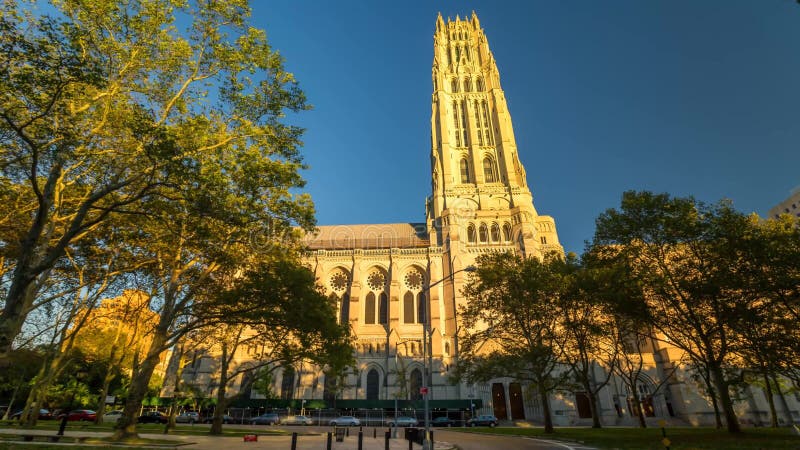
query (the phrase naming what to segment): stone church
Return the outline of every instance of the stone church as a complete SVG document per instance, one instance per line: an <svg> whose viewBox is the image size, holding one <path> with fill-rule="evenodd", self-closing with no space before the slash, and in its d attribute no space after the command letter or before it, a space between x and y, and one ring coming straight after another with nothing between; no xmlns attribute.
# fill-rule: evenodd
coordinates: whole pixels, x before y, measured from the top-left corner
<svg viewBox="0 0 800 450"><path fill-rule="evenodd" d="M422 409L422 392L426 390L434 414L474 413L493 414L501 420L541 420L541 409L535 397L527 394L527 387L507 377L482 384L454 384L447 378L458 356L459 307L466 301L461 294L470 267L480 254L511 251L529 258L553 251L562 252L553 217L537 213L520 158L498 68L479 20L473 11L472 17L445 21L440 14L436 20L433 46L430 161L431 194L425 201L425 222L320 226L317 234L306 237L306 261L324 287L339 298L338 311L341 322L349 322L356 337L357 367L338 380L327 376L311 364L281 369L275 381L275 390L282 399L295 406L315 404L348 409L394 410L397 401L401 409ZM712 423L713 409L688 376L677 376L677 351L654 342L645 362L647 369L636 392L627 392L623 384L614 379L601 393L599 407L604 425L632 423L631 396L638 395L648 416L663 418L678 417L684 423ZM551 401L555 425L589 423L588 400L579 393L554 394ZM183 370L184 380L195 385L206 383L213 390L213 371L204 372L205 364L193 364ZM752 394L747 410L765 411L765 399ZM430 325L429 346L424 345L426 320Z"/></svg>

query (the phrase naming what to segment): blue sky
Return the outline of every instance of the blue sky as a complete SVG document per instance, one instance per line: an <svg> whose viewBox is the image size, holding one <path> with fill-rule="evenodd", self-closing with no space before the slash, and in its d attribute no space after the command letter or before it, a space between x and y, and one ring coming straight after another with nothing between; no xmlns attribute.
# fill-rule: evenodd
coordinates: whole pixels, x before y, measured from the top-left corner
<svg viewBox="0 0 800 450"><path fill-rule="evenodd" d="M539 213L554 216L564 249L579 252L593 235L595 218L605 209L618 206L623 190L649 190L713 201L728 197L739 210L764 214L800 183L800 5L793 0L575 1L404 1L400 2L271 0L254 2L253 25L266 29L272 45L284 55L288 69L294 73L315 109L290 119L306 129L304 154L310 169L304 173L322 224L417 222L424 221L424 198L430 194L429 155L432 39L437 11L447 18L477 12L497 61L514 125L518 148Z"/></svg>

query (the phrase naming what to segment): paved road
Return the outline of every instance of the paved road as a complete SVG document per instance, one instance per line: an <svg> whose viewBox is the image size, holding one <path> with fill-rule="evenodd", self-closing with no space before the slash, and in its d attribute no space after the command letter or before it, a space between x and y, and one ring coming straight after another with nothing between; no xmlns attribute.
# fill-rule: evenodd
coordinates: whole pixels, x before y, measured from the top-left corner
<svg viewBox="0 0 800 450"><path fill-rule="evenodd" d="M502 449L525 450L589 450L593 448L576 444L569 444L535 438L527 438L507 436L489 435L476 433L440 430L436 430L434 434L434 439L449 442L455 444L462 450L487 450Z"/></svg>

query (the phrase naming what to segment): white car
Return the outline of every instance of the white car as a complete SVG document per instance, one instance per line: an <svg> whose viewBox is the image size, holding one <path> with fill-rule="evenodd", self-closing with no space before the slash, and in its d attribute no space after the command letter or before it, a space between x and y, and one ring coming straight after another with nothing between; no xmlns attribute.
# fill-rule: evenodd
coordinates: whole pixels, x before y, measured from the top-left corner
<svg viewBox="0 0 800 450"><path fill-rule="evenodd" d="M330 421L330 426L360 426L360 420L352 416L340 416Z"/></svg>
<svg viewBox="0 0 800 450"><path fill-rule="evenodd" d="M123 410L113 410L115 411L110 411L104 414L103 415L101 419L102 423L117 423L117 421L121 418L123 414Z"/></svg>

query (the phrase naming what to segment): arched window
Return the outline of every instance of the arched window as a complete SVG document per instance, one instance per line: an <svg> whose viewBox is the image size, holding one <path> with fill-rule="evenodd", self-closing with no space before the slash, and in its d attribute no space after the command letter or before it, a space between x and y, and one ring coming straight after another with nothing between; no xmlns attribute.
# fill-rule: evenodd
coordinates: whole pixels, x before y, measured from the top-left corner
<svg viewBox="0 0 800 450"><path fill-rule="evenodd" d="M367 375L367 379L366 400L378 400L379 396L379 392L380 376L376 369L371 369Z"/></svg>
<svg viewBox="0 0 800 450"><path fill-rule="evenodd" d="M507 241L511 241L511 227L509 223L504 223L503 228L503 233L504 241L509 242Z"/></svg>
<svg viewBox="0 0 800 450"><path fill-rule="evenodd" d="M426 323L426 310L427 306L425 294L420 292L417 297L418 313L417 318L418 323Z"/></svg>
<svg viewBox="0 0 800 450"><path fill-rule="evenodd" d="M404 296L403 303L403 311L404 323L414 323L414 295L411 291L407 291Z"/></svg>
<svg viewBox="0 0 800 450"><path fill-rule="evenodd" d="M454 78L454 79L451 80L451 91L454 93L458 93L458 80Z"/></svg>
<svg viewBox="0 0 800 450"><path fill-rule="evenodd" d="M421 400L422 396L420 393L420 389L422 386L422 372L418 369L414 369L410 375L410 394L411 400Z"/></svg>
<svg viewBox="0 0 800 450"><path fill-rule="evenodd" d="M484 146L484 136L482 132L481 127L480 111L479 104L477 100L473 101L475 124L478 129L477 131L478 143L480 146Z"/></svg>
<svg viewBox="0 0 800 450"><path fill-rule="evenodd" d="M465 78L464 81L464 92L471 92L472 90L472 86L471 81L469 78Z"/></svg>
<svg viewBox="0 0 800 450"><path fill-rule="evenodd" d="M375 293L370 292L366 295L365 302L365 311L364 324L375 324L375 314L376 310L375 299Z"/></svg>
<svg viewBox="0 0 800 450"><path fill-rule="evenodd" d="M461 183L464 184L471 183L469 169L469 164L466 159L461 159L460 166L461 179Z"/></svg>
<svg viewBox="0 0 800 450"><path fill-rule="evenodd" d="M492 242L500 242L500 228L498 224L497 223L493 223L491 227L491 238Z"/></svg>
<svg viewBox="0 0 800 450"><path fill-rule="evenodd" d="M459 109L458 102L454 101L452 106L453 108L453 121L455 133L455 139L457 148L462 146L461 134L459 128L460 120L459 122L458 111Z"/></svg>
<svg viewBox="0 0 800 450"><path fill-rule="evenodd" d="M488 242L488 229L486 225L487 224L481 224L479 230L479 238L481 243L485 243Z"/></svg>
<svg viewBox="0 0 800 450"><path fill-rule="evenodd" d="M477 239L475 227L473 224L469 224L467 231L468 241L469 243L473 243L473 244L477 242Z"/></svg>
<svg viewBox="0 0 800 450"><path fill-rule="evenodd" d="M388 300L386 292L382 292L379 296L379 324L388 324Z"/></svg>
<svg viewBox="0 0 800 450"><path fill-rule="evenodd" d="M349 315L350 299L348 294L344 293L342 296L340 308L340 324L344 324L348 323L349 319Z"/></svg>
<svg viewBox="0 0 800 450"><path fill-rule="evenodd" d="M476 90L480 92L484 91L484 86L482 78L481 79L480 77L476 79Z"/></svg>
<svg viewBox="0 0 800 450"><path fill-rule="evenodd" d="M280 398L283 400L292 400L294 392L294 386L295 372L293 367L289 366L288 367L284 367L283 372L281 386L281 394Z"/></svg>
<svg viewBox="0 0 800 450"><path fill-rule="evenodd" d="M490 157L486 157L483 161L483 165L485 182L490 183L496 182L496 170L494 162Z"/></svg>

